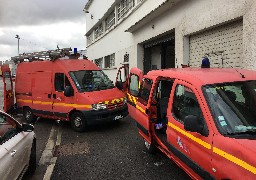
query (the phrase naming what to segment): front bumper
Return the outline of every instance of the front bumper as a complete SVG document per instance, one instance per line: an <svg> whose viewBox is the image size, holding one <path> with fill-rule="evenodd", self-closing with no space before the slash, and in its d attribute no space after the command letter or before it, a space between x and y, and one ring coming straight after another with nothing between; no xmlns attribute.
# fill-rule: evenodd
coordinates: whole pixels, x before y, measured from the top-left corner
<svg viewBox="0 0 256 180"><path fill-rule="evenodd" d="M110 110L106 109L102 110L96 110L86 111L82 111L86 119L88 125L95 124L102 122L108 122L118 120L123 118L127 116L128 114L128 107L127 105L123 105L125 106L116 109Z"/></svg>

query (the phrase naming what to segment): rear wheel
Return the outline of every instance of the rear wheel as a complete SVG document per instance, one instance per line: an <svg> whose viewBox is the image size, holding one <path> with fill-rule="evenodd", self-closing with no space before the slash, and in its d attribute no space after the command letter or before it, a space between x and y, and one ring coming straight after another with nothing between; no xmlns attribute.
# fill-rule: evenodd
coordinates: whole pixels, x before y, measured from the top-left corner
<svg viewBox="0 0 256 180"><path fill-rule="evenodd" d="M23 111L23 115L26 121L26 122L30 123L34 123L36 120L36 116L34 115L29 107L26 107Z"/></svg>
<svg viewBox="0 0 256 180"><path fill-rule="evenodd" d="M75 113L71 115L71 125L73 129L74 130L78 132L82 132L85 131L86 127L87 127L87 123L85 118L83 114L79 112L75 112Z"/></svg>
<svg viewBox="0 0 256 180"><path fill-rule="evenodd" d="M156 152L156 147L152 142L151 144L144 140L145 141L144 144L148 153L153 154Z"/></svg>

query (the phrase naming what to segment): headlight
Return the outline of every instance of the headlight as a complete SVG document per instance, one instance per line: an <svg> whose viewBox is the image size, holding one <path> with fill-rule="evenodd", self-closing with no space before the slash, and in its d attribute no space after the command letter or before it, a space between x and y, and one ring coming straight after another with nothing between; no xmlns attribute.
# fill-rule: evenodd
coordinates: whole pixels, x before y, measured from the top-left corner
<svg viewBox="0 0 256 180"><path fill-rule="evenodd" d="M124 97L124 104L127 104L127 99L128 98Z"/></svg>
<svg viewBox="0 0 256 180"><path fill-rule="evenodd" d="M106 109L107 108L106 104L92 104L92 109L95 110Z"/></svg>

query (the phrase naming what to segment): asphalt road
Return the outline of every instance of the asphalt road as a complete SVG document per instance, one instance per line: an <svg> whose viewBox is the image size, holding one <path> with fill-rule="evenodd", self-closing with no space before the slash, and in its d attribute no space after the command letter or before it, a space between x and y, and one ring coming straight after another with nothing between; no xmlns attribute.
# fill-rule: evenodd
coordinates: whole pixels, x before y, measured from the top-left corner
<svg viewBox="0 0 256 180"><path fill-rule="evenodd" d="M74 132L71 128L69 123L65 122L56 123L55 121L44 119L40 119L35 125L35 130L37 137L37 158L38 166L36 172L33 176L27 174L23 179L33 180L50 179L54 180L65 179L75 180L90 179L105 179L103 180L109 179L113 180L118 179L125 179L140 180L149 179L153 180L182 179L190 179L189 176L172 161L160 152L153 155L146 152L142 138L139 135L135 123L129 116L117 123L102 124L95 126L91 126L87 131L82 133ZM52 156L48 158L49 154L45 156L46 151L49 146L49 142L54 142L54 146L52 150Z"/></svg>

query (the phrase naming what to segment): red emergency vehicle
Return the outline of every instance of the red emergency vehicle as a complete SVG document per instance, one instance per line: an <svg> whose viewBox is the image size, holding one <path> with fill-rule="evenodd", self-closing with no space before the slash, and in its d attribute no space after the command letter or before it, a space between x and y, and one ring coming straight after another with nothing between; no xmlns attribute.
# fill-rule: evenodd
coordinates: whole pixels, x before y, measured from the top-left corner
<svg viewBox="0 0 256 180"><path fill-rule="evenodd" d="M145 145L148 151L152 153L156 147L178 164L186 173L194 179L256 179L256 174L256 101L256 72L254 71L239 69L223 69L209 68L204 69L196 68L189 68L158 70L152 70L143 76L142 71L137 68L132 68L130 72L128 91L128 107L130 116L136 120L139 133L145 141Z"/></svg>
<svg viewBox="0 0 256 180"><path fill-rule="evenodd" d="M36 117L41 117L67 121L71 121L72 128L77 131L84 131L87 125L102 121L116 121L125 117L128 115L128 111L125 94L116 88L111 81L98 66L88 60L58 58L61 53L67 55L67 52L57 51L55 52L50 52L51 60L45 60L37 59L39 53L28 56L24 55L12 58L15 62L19 61L16 73L16 79L15 94L18 108L22 108L25 119L30 123L34 122ZM23 60L28 58L28 61Z"/></svg>
<svg viewBox="0 0 256 180"><path fill-rule="evenodd" d="M11 71L8 65L4 65L0 66L0 104L0 110L2 110L5 112L11 113L13 110L14 100L13 87L13 83L11 73Z"/></svg>

